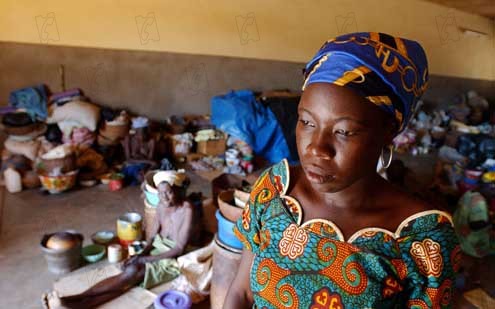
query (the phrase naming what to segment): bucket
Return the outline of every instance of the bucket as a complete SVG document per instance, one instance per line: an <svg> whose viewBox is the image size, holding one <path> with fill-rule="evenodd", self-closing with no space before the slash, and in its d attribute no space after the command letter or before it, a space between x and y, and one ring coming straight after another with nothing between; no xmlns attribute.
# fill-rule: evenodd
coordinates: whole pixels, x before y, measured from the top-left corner
<svg viewBox="0 0 495 309"><path fill-rule="evenodd" d="M122 246L128 247L126 246L134 241L142 239L142 216L138 213L135 212L125 213L125 214L121 215L117 221L117 234L120 242Z"/></svg>
<svg viewBox="0 0 495 309"><path fill-rule="evenodd" d="M156 207L149 204L147 200L145 198L144 203L145 207L144 208L144 217L145 237L148 239L151 235L153 227L153 223L156 215Z"/></svg>
<svg viewBox="0 0 495 309"><path fill-rule="evenodd" d="M218 309L223 308L225 298L239 267L241 258L241 251L230 248L224 245L218 240L217 235L215 235L215 242L213 254L213 272L211 281L210 296L211 309Z"/></svg>
<svg viewBox="0 0 495 309"><path fill-rule="evenodd" d="M238 250L242 250L242 244L239 240L235 235L233 231L234 225L235 227L235 222L230 221L223 216L219 209L215 213L218 223L218 233L217 235L220 242L230 247L234 248Z"/></svg>
<svg viewBox="0 0 495 309"><path fill-rule="evenodd" d="M81 263L81 254L83 239L82 235L72 231L65 231L75 235L78 240L78 244L69 249L63 250L51 249L45 246L48 240L54 233L44 235L40 243L40 246L42 250L48 266L48 270L53 273L58 275L62 275L70 272L75 269L79 267Z"/></svg>

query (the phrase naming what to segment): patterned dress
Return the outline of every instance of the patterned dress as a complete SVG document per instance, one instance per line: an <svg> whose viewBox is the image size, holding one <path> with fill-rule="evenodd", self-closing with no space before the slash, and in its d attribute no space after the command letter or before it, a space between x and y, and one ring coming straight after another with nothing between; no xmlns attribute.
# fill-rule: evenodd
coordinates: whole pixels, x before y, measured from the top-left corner
<svg viewBox="0 0 495 309"><path fill-rule="evenodd" d="M246 249L255 253L250 275L250 283L255 303L254 308L443 308L450 306L456 273L460 265L461 252L452 225L451 217L446 213L434 210L418 213L404 220L395 233L379 228L366 228L357 232L346 241L337 226L330 221L318 219L302 223L302 209L296 200L286 194L289 183L289 164L284 160L263 172L254 187L247 205L234 230Z"/></svg>

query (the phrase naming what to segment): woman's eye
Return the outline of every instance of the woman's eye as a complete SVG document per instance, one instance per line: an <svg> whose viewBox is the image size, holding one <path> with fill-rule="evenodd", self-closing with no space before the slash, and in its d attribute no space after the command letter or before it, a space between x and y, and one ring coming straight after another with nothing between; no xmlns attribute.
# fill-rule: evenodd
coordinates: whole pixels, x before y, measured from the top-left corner
<svg viewBox="0 0 495 309"><path fill-rule="evenodd" d="M353 132L340 129L338 131L337 129L335 133L346 137L354 135L354 133Z"/></svg>
<svg viewBox="0 0 495 309"><path fill-rule="evenodd" d="M310 122L306 120L302 119L299 120L303 126L307 126L314 127L314 125Z"/></svg>

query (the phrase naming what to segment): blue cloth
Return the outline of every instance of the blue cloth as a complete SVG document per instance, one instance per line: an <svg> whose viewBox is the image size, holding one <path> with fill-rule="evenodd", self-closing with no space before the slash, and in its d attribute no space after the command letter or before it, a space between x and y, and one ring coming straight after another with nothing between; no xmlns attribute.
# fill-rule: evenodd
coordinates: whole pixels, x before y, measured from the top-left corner
<svg viewBox="0 0 495 309"><path fill-rule="evenodd" d="M25 109L28 114L29 114L33 121L38 120L45 120L47 117L47 93L44 85L36 85L38 86L29 87L16 90L10 93L9 100L12 106L18 109Z"/></svg>
<svg viewBox="0 0 495 309"><path fill-rule="evenodd" d="M297 158L291 156L288 144L284 137L282 129L275 116L270 109L256 100L254 93L250 90L240 90L236 91L232 91L227 94L213 97L211 101L211 121L217 128L237 138L242 140L251 146L256 154L260 155L272 163L278 162L284 158L288 158L291 163L297 162Z"/></svg>
<svg viewBox="0 0 495 309"><path fill-rule="evenodd" d="M125 183L132 186L140 184L143 180L144 174L145 173L147 169L149 169L150 165L146 163L134 163L130 164L126 163L121 172L124 174Z"/></svg>
<svg viewBox="0 0 495 309"><path fill-rule="evenodd" d="M375 104L394 117L399 125L399 132L405 128L412 115L417 102L426 89L428 82L428 68L426 54L418 42L392 36L385 33L363 32L343 35L327 41L307 65L305 69L305 82L303 86L303 90L310 84L319 82L330 83L353 89L370 101Z"/></svg>

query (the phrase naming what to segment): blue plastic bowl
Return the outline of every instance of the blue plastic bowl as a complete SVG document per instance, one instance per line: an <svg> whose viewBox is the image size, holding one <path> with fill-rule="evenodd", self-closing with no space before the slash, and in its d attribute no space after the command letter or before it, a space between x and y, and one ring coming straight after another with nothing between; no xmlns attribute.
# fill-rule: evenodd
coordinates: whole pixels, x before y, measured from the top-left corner
<svg viewBox="0 0 495 309"><path fill-rule="evenodd" d="M218 237L219 241L230 247L241 250L243 248L242 244L234 234L233 229L235 223L228 220L221 214L220 210L216 210L216 217L218 221Z"/></svg>
<svg viewBox="0 0 495 309"><path fill-rule="evenodd" d="M170 290L164 292L157 296L154 302L154 307L157 309L190 309L192 306L192 301L189 295L183 292L174 290Z"/></svg>
<svg viewBox="0 0 495 309"><path fill-rule="evenodd" d="M152 193L148 191L146 189L144 190L145 196L147 201L150 206L157 206L159 203L159 197L157 193Z"/></svg>

